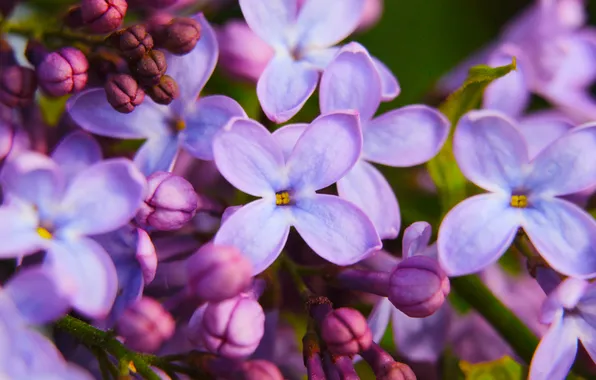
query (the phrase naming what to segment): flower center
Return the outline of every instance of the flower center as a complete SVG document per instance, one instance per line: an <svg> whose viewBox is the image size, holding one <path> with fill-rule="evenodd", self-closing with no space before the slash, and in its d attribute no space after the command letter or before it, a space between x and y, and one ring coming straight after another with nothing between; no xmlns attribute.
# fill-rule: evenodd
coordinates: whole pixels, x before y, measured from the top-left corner
<svg viewBox="0 0 596 380"><path fill-rule="evenodd" d="M174 124L174 126L175 130L179 132L185 129L186 128L186 124L184 120L180 119L177 119Z"/></svg>
<svg viewBox="0 0 596 380"><path fill-rule="evenodd" d="M276 205L281 206L289 205L290 203L290 199L289 192L287 191L276 192Z"/></svg>
<svg viewBox="0 0 596 380"><path fill-rule="evenodd" d="M52 238L52 235L50 231L43 227L38 227L36 231L41 238L46 239L48 240Z"/></svg>
<svg viewBox="0 0 596 380"><path fill-rule="evenodd" d="M528 205L528 200L526 195L511 195L510 205L515 208L526 208Z"/></svg>

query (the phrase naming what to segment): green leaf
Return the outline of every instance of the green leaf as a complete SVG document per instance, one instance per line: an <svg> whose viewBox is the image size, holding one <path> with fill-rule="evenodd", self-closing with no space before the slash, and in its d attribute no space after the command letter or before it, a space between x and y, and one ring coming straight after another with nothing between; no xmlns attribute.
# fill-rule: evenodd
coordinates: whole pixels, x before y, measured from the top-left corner
<svg viewBox="0 0 596 380"><path fill-rule="evenodd" d="M466 197L466 179L461 172L455 160L452 149L452 139L454 128L461 116L480 105L484 90L491 82L504 76L516 68L516 61L514 56L511 64L494 68L484 65L476 66L470 69L468 77L462 86L448 97L439 108L449 120L452 126L450 135L445 145L438 155L427 164L427 168L439 191L443 215L450 209Z"/></svg>
<svg viewBox="0 0 596 380"><path fill-rule="evenodd" d="M473 364L463 361L460 362L460 367L465 376L465 380L522 380L526 379L527 373L527 368L518 363L508 356L505 356L495 361Z"/></svg>

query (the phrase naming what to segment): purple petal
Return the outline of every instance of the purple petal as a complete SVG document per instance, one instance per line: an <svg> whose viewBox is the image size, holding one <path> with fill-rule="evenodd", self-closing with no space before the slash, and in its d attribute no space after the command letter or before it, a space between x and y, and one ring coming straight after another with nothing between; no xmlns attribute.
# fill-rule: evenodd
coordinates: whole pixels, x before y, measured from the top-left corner
<svg viewBox="0 0 596 380"><path fill-rule="evenodd" d="M110 257L100 245L91 239L84 238L75 240L56 242L48 252L45 263L50 267L57 279L63 282L63 286L74 287L73 296L71 300L72 306L80 312L89 317L96 318L102 318L106 317L111 308L116 296L118 285L116 270Z"/></svg>
<svg viewBox="0 0 596 380"><path fill-rule="evenodd" d="M101 148L95 139L86 133L79 131L75 131L66 136L56 147L52 153L51 157L58 165L61 169L67 181L71 180L77 174L86 168L100 161L103 157Z"/></svg>
<svg viewBox="0 0 596 380"><path fill-rule="evenodd" d="M577 344L578 338L573 328L572 321L560 317L551 326L546 334L540 342L534 354L530 367L529 378L533 380L541 380L564 379L568 374L575 359L577 351Z"/></svg>
<svg viewBox="0 0 596 380"><path fill-rule="evenodd" d="M262 199L250 203L240 209L230 216L220 228L214 239L215 244L236 246L244 256L250 260L253 266L253 274L258 274L267 268L278 257L286 242L290 228L288 210L283 207L277 207L271 199Z"/></svg>
<svg viewBox="0 0 596 380"><path fill-rule="evenodd" d="M176 158L179 152L179 139L177 134L170 134L157 137L149 138L136 153L134 159L134 163L145 176L148 176L158 171L171 171L171 170L175 163Z"/></svg>
<svg viewBox="0 0 596 380"><path fill-rule="evenodd" d="M532 159L548 146L562 136L574 126L567 117L556 111L543 111L528 115L520 119L517 127L525 138L527 145L530 159Z"/></svg>
<svg viewBox="0 0 596 380"><path fill-rule="evenodd" d="M368 325L373 337L373 342L379 343L382 338L383 337L388 326L391 315L395 308L391 302L385 297L381 297L377 302L370 313L367 319Z"/></svg>
<svg viewBox="0 0 596 380"><path fill-rule="evenodd" d="M596 333L594 325L589 323L588 320L583 320L576 318L577 327L579 338L584 347L588 353L593 362L596 358L596 339L594 338Z"/></svg>
<svg viewBox="0 0 596 380"><path fill-rule="evenodd" d="M257 94L263 110L269 119L277 123L282 123L287 121L299 112L305 103L315 90L319 77L319 72L309 64L301 61L295 61L288 55L276 55L269 63L259 80L257 84Z"/></svg>
<svg viewBox="0 0 596 380"><path fill-rule="evenodd" d="M9 280L3 290L10 298L19 310L20 315L26 319L27 323L35 325L41 325L55 320L65 314L69 308L69 301L68 297L53 279L49 272L37 266L36 268L21 270Z"/></svg>
<svg viewBox="0 0 596 380"><path fill-rule="evenodd" d="M540 318L540 322L546 324L552 323L557 317L559 312L563 311L563 309L571 309L575 308L580 300L586 292L590 284L586 281L580 279L568 278L555 288L548 296L542 306Z"/></svg>
<svg viewBox="0 0 596 380"><path fill-rule="evenodd" d="M558 109L560 109L576 123L582 123L591 122L596 119L596 100L589 92L582 89L559 89L555 92L547 95L545 95L550 102L556 105Z"/></svg>
<svg viewBox="0 0 596 380"><path fill-rule="evenodd" d="M560 51L556 58L558 64L553 78L548 82L548 92L555 92L561 88L585 88L590 86L596 78L596 39L592 30L588 32L568 34L554 42Z"/></svg>
<svg viewBox="0 0 596 380"><path fill-rule="evenodd" d="M283 189L288 184L283 172L284 164L283 154L278 144L267 129L255 121L247 119L235 118L230 121L219 134L214 137L213 150L215 163L224 178L237 188L246 193L257 196L266 196Z"/></svg>
<svg viewBox="0 0 596 380"><path fill-rule="evenodd" d="M376 67L381 80L382 92L382 101L386 102L390 101L394 99L401 93L401 89L397 79L388 67L382 62L378 58L372 57Z"/></svg>
<svg viewBox="0 0 596 380"><path fill-rule="evenodd" d="M476 272L498 260L512 242L519 226L521 217L518 212L509 206L509 197L497 194L485 194L474 196L465 200L454 207L444 218L439 229L437 244L438 248L438 255L442 268L451 276L458 276Z"/></svg>
<svg viewBox="0 0 596 380"><path fill-rule="evenodd" d="M319 255L326 260L338 265L351 265L361 260L376 250L380 249L382 245L372 222L360 209L351 203L333 195L315 194L311 197L301 197L292 208L295 228L308 245Z"/></svg>
<svg viewBox="0 0 596 380"><path fill-rule="evenodd" d="M287 42L285 40L285 34L290 25L294 24L297 15L298 7L296 0L264 0L260 1L248 0L240 0L239 2L245 19L252 30L262 39L272 45L278 47L285 46Z"/></svg>
<svg viewBox="0 0 596 380"><path fill-rule="evenodd" d="M307 0L300 10L297 21L297 37L300 50L309 50L317 48L325 48L336 44L351 34L357 27L363 12L365 0L328 0L324 1L312 0Z"/></svg>
<svg viewBox="0 0 596 380"><path fill-rule="evenodd" d="M554 198L546 200L531 200L531 207L523 210L522 225L536 249L552 268L563 274L580 278L588 278L596 274L596 221L588 214L577 206L565 200Z"/></svg>
<svg viewBox="0 0 596 380"><path fill-rule="evenodd" d="M286 162L300 137L304 132L308 126L308 124L290 124L282 127L273 132L273 136L281 148Z"/></svg>
<svg viewBox="0 0 596 380"><path fill-rule="evenodd" d="M596 185L596 141L596 122L573 130L561 137L544 150L533 160L531 172L526 182L527 187L535 193L541 193L545 195L564 195L578 192Z"/></svg>
<svg viewBox="0 0 596 380"><path fill-rule="evenodd" d="M458 123L454 136L453 151L459 166L465 176L477 185L490 191L508 191L521 185L524 174L521 169L528 163L528 156L526 144L522 136L514 126L513 122L504 115L496 111L484 110L470 112L462 117Z"/></svg>
<svg viewBox="0 0 596 380"><path fill-rule="evenodd" d="M402 257L405 258L411 257L417 254L421 253L427 249L430 239L432 231L432 228L428 222L415 222L406 228L404 232L402 246Z"/></svg>
<svg viewBox="0 0 596 380"><path fill-rule="evenodd" d="M323 71L328 66L338 53L340 51L340 47L332 47L324 49L319 49L303 52L303 55L301 56L301 60L309 63L319 70L319 71Z"/></svg>
<svg viewBox="0 0 596 380"><path fill-rule="evenodd" d="M363 149L363 157L367 160L391 166L406 167L417 165L428 161L438 153L446 140L449 132L449 122L440 112L430 107L419 105L412 105L388 112L363 125L364 142Z"/></svg>
<svg viewBox="0 0 596 380"><path fill-rule="evenodd" d="M495 67L511 64L513 56L517 58L517 69L496 80L489 85L484 92L483 105L483 109L490 109L500 111L513 118L518 118L529 104L530 98L530 91L528 87L528 75L525 71L527 62L525 62L523 54L515 45L504 45L494 52L488 61L488 65Z"/></svg>
<svg viewBox="0 0 596 380"><path fill-rule="evenodd" d="M36 231L39 224L38 216L31 205L16 200L8 204L0 207L0 242L0 258L13 258L32 254L44 248L49 244L48 240L42 238Z"/></svg>
<svg viewBox="0 0 596 380"><path fill-rule="evenodd" d="M123 225L132 219L143 200L145 195L146 179L131 162L125 159L109 159L92 166L82 172L74 178L65 194L62 204L64 214L60 216L59 225L60 229L80 234L100 234L114 230Z"/></svg>
<svg viewBox="0 0 596 380"><path fill-rule="evenodd" d="M119 265L116 262L116 267L118 290L116 298L107 317L105 322L108 327L112 327L122 315L126 309L137 301L141 299L145 283L144 284L142 273L138 265L125 264Z"/></svg>
<svg viewBox="0 0 596 380"><path fill-rule="evenodd" d="M445 348L449 323L449 308L445 305L432 315L424 318L412 318L395 309L392 315L392 321L394 342L401 355L410 360L421 362L437 362L442 353Z"/></svg>
<svg viewBox="0 0 596 380"><path fill-rule="evenodd" d="M131 113L125 114L116 111L107 101L105 92L101 87L84 91L71 97L67 103L67 111L74 122L86 131L103 136L125 139L132 139L147 138L153 136L160 136L169 133L167 124L170 111L168 107L156 104L151 99L147 99Z"/></svg>
<svg viewBox="0 0 596 380"><path fill-rule="evenodd" d="M190 53L180 56L179 55L167 54L166 58L168 67L166 73L174 79L178 85L180 93L179 98L170 105L174 111L179 117L183 116L186 110L193 107L201 91L211 76L215 68L218 59L219 51L218 44L215 32L207 21L202 13L193 17L201 26L201 36L195 47Z"/></svg>
<svg viewBox="0 0 596 380"><path fill-rule="evenodd" d="M354 165L360 156L362 144L362 138L358 113L348 112L337 112L318 117L305 130L297 142L287 162L288 174L292 186L295 191L314 191L329 186L343 177Z"/></svg>
<svg viewBox="0 0 596 380"><path fill-rule="evenodd" d="M184 148L196 158L204 160L213 160L213 154L212 145L215 134L229 122L231 118L236 117L247 118L246 114L240 105L234 100L228 97L218 95L200 98L192 112L186 115L186 128L180 132L180 138Z"/></svg>
<svg viewBox="0 0 596 380"><path fill-rule="evenodd" d="M345 46L325 70L321 78L320 91L320 108L322 114L342 110L354 110L358 111L363 122L371 119L381 102L381 81L374 64L365 48L354 42Z"/></svg>
<svg viewBox="0 0 596 380"><path fill-rule="evenodd" d="M374 224L377 231L382 239L392 239L398 236L401 221L399 207L396 197L390 185L377 168L365 161L359 160L349 172L342 178L337 183L338 194L343 198L353 203L360 208L367 214Z"/></svg>

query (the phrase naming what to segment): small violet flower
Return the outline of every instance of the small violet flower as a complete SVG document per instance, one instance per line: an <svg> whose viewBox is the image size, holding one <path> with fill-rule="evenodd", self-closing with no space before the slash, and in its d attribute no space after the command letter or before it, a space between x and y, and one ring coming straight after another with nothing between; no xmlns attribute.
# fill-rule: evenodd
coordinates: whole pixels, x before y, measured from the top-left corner
<svg viewBox="0 0 596 380"><path fill-rule="evenodd" d="M328 65L338 51L336 44L351 34L357 27L364 11L365 0L305 0L300 8L297 0L264 0L260 1L240 0L241 9L248 25L258 36L272 47L275 52L259 79L257 85L257 93L262 107L267 117L278 123L286 122L297 113L315 90L322 70ZM376 59L375 65L382 79L383 99L390 100L396 97L400 90L396 79L386 66Z"/></svg>
<svg viewBox="0 0 596 380"><path fill-rule="evenodd" d="M232 117L246 117L244 111L236 101L228 97L216 95L196 99L215 68L218 57L218 46L214 32L201 13L194 18L200 23L202 30L201 38L192 51L184 56L166 55L168 66L166 74L174 78L179 87L180 97L167 106L159 105L148 98L130 114L123 114L113 109L106 99L105 89L90 89L70 98L66 109L77 124L87 131L105 136L126 139L147 139L146 143L138 150L134 160L144 174L149 175L157 171L167 171L172 167L181 146L198 159L213 160L212 139L216 132Z"/></svg>
<svg viewBox="0 0 596 380"><path fill-rule="evenodd" d="M284 145L263 126L252 120L234 119L216 136L213 147L216 164L223 176L237 188L249 194L263 198L244 206L229 216L214 238L214 243L234 246L252 261L254 274L262 272L278 257L288 237L290 226L294 227L310 247L323 258L338 265L347 265L355 263L381 247L381 242L370 219L355 205L336 196L317 194L316 190L330 186L345 175L357 161L361 153L362 139L358 117L355 112L337 112L321 116L306 128L290 153L283 150Z"/></svg>
<svg viewBox="0 0 596 380"><path fill-rule="evenodd" d="M459 121L454 137L454 155L464 175L477 185L492 192L471 197L458 204L444 218L438 235L438 251L441 264L447 273L454 276L476 272L496 261L511 244L519 227L523 228L537 250L552 268L563 274L585 278L596 275L596 221L582 209L559 197L586 189L596 184L596 157L592 154L596 149L596 125L592 124L573 129L558 139L530 161L526 142L513 121L499 112L486 110L470 112Z"/></svg>

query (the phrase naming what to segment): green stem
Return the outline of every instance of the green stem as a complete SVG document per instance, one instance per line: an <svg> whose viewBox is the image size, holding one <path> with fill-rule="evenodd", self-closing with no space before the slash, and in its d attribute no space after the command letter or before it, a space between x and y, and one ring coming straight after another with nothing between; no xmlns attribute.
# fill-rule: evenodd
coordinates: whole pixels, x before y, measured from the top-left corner
<svg viewBox="0 0 596 380"><path fill-rule="evenodd" d="M470 275L470 276L456 277L450 279L451 285L457 294L461 297L483 316L508 343L519 357L529 364L539 341L538 339L523 322L497 298L492 293L476 275Z"/></svg>
<svg viewBox="0 0 596 380"><path fill-rule="evenodd" d="M105 40L105 36L98 36L75 32L69 29L47 30L42 31L38 29L20 24L8 24L4 26L4 32L7 33L17 34L29 38L38 38L43 39L56 38L72 43L77 42L92 46L104 44Z"/></svg>
<svg viewBox="0 0 596 380"><path fill-rule="evenodd" d="M301 276L298 268L296 264L284 253L281 257L282 265L286 268L292 279L302 299L305 301L309 300L314 295L312 291L307 287Z"/></svg>

